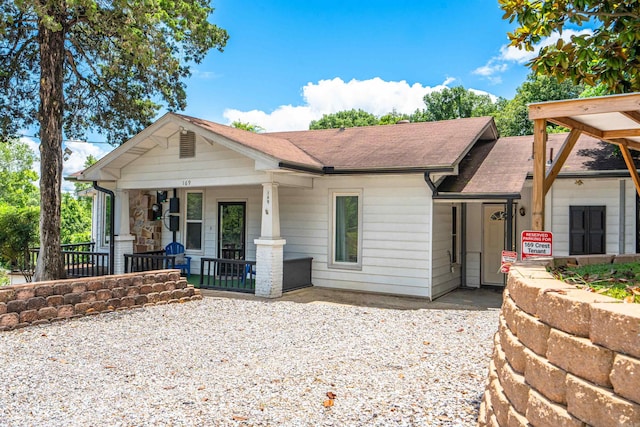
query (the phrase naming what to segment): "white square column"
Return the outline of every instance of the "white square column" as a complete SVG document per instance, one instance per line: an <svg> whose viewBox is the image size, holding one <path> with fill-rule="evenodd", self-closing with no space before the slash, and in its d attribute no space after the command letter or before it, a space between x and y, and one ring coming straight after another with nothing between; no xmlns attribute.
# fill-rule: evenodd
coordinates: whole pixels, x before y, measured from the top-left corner
<svg viewBox="0 0 640 427"><path fill-rule="evenodd" d="M283 276L283 248L286 242L280 235L279 205L278 196L278 183L263 183L262 219L261 224L261 238L253 240L256 246L256 278L255 295L268 298L277 298L282 296Z"/></svg>
<svg viewBox="0 0 640 427"><path fill-rule="evenodd" d="M134 242L135 236L130 234L130 221L129 198L129 192L125 190L116 190L115 193L114 208L115 206L114 230L115 236L113 236L114 240L114 274L124 274L124 254L132 254L134 249Z"/></svg>

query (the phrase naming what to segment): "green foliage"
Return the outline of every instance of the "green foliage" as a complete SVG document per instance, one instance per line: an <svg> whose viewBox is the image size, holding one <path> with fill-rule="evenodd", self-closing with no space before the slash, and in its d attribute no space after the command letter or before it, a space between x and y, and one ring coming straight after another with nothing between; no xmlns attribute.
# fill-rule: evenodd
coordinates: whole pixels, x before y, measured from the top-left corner
<svg viewBox="0 0 640 427"><path fill-rule="evenodd" d="M378 125L379 123L378 118L372 114L359 109L357 110L354 109L346 111L341 111L336 113L323 115L322 119L311 121L309 128L310 130L340 128L356 127Z"/></svg>
<svg viewBox="0 0 640 427"><path fill-rule="evenodd" d="M19 207L39 205L39 193L35 183L38 178L37 174L32 168L36 157L27 144L17 140L13 140L3 143L0 142L0 200L10 205Z"/></svg>
<svg viewBox="0 0 640 427"><path fill-rule="evenodd" d="M9 285L10 283L10 279L7 273L4 269L0 268L0 287Z"/></svg>
<svg viewBox="0 0 640 427"><path fill-rule="evenodd" d="M92 187L92 184L88 182L75 182L74 185L76 194L88 189ZM85 160L85 161L83 165L85 169L89 167L97 162L97 158L93 157L95 156L89 154Z"/></svg>
<svg viewBox="0 0 640 427"><path fill-rule="evenodd" d="M435 91L425 95L424 100L426 107L422 112L422 118L414 121L434 121L447 120L459 118L476 117L492 115L496 111L496 106L489 95L484 95L478 94L461 86L457 86L452 88L445 88L441 91Z"/></svg>
<svg viewBox="0 0 640 427"><path fill-rule="evenodd" d="M558 267L552 271L555 278L564 282L576 285L578 288L619 299L629 303L640 303L640 263L632 262L633 263L607 264L598 264L579 266Z"/></svg>
<svg viewBox="0 0 640 427"><path fill-rule="evenodd" d="M29 247L37 245L38 239L38 224L39 208L35 206L16 207L3 203L0 206L0 260L4 265L8 265L22 262L27 253Z"/></svg>
<svg viewBox="0 0 640 427"><path fill-rule="evenodd" d="M572 37L570 41L565 42L561 39L554 45L544 47L528 64L535 72L561 79L569 79L575 83L591 86L602 84L612 93L622 93L640 91L640 2L635 1L589 0L565 0L553 1L525 0L499 0L500 7L505 11L504 18L519 25L513 32L508 34L512 46L532 51L535 45L556 32L561 33L566 28L587 26L594 27L593 31Z"/></svg>
<svg viewBox="0 0 640 427"><path fill-rule="evenodd" d="M530 73L525 82L517 89L515 97L511 100L500 99L497 104L497 108L494 116L498 130L501 136L510 136L529 135L533 134L533 123L529 118L528 104L538 102L577 98L584 90L583 86L574 84L569 81L560 81L552 76L546 76ZM565 131L556 127L550 127L550 132Z"/></svg>
<svg viewBox="0 0 640 427"><path fill-rule="evenodd" d="M264 131L265 129L258 125L253 124L248 122L237 121L233 121L231 125L232 127L252 132L257 133L265 132Z"/></svg>
<svg viewBox="0 0 640 427"><path fill-rule="evenodd" d="M380 117L378 121L378 125L392 125L397 123L402 120L411 120L410 116L406 114L401 114L394 110Z"/></svg>
<svg viewBox="0 0 640 427"><path fill-rule="evenodd" d="M68 193L63 193L61 207L61 234L60 236L62 244L87 242L91 241L91 199L86 197L76 198Z"/></svg>
<svg viewBox="0 0 640 427"><path fill-rule="evenodd" d="M64 67L64 98L63 125L67 137L82 139L90 130L104 132L111 143L119 144L152 122L164 102L169 110L184 109L186 105L185 85L181 81L190 75L189 65L200 62L211 48L222 50L228 38L226 31L207 21L213 10L208 0L148 0L143 2L86 0L45 2L29 0L16 2L1 2L0 8L0 135L8 135L37 123L40 99L40 70L45 56ZM52 49L40 52L41 35L45 29L63 33L64 51L61 55Z"/></svg>

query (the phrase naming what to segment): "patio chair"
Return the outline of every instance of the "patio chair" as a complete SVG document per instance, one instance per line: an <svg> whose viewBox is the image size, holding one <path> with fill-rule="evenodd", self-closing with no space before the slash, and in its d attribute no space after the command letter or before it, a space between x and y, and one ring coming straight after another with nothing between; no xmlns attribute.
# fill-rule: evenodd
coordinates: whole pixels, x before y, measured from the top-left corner
<svg viewBox="0 0 640 427"><path fill-rule="evenodd" d="M190 270L191 256L185 256L185 249L183 245L177 242L172 242L166 246L165 250L167 256L176 255L174 267L179 268L182 272L186 272L188 279L190 276Z"/></svg>

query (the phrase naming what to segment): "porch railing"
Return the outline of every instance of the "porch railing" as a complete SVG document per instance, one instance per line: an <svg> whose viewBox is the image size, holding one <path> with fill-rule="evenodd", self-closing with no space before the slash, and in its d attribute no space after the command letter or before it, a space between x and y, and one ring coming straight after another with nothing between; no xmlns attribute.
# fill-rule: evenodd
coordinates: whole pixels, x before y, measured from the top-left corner
<svg viewBox="0 0 640 427"><path fill-rule="evenodd" d="M124 254L124 267L125 273L167 269L171 269L175 268L175 255L165 255L164 249L161 251L154 251L142 253L130 254Z"/></svg>
<svg viewBox="0 0 640 427"><path fill-rule="evenodd" d="M64 268L68 277L72 278L81 277L90 277L103 275L108 273L109 259L109 253L95 252L95 242L85 242L74 244L65 244L61 245ZM37 259L39 254L40 248L30 248L25 258L24 264L18 267L27 282L32 282L35 271Z"/></svg>
<svg viewBox="0 0 640 427"><path fill-rule="evenodd" d="M200 281L199 287L209 289L233 291L238 292L255 293L255 261L225 259L217 258L201 258Z"/></svg>

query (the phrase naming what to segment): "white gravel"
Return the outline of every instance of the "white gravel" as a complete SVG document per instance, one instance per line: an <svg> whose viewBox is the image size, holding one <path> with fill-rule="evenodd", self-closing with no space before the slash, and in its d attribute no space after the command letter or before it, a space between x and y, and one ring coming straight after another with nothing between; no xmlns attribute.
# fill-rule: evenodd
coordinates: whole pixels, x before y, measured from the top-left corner
<svg viewBox="0 0 640 427"><path fill-rule="evenodd" d="M314 303L270 302L230 299L206 298L201 301L116 312L0 333L0 426L421 426L475 426L499 311L417 310L396 310ZM330 403L328 392L336 394Z"/></svg>

